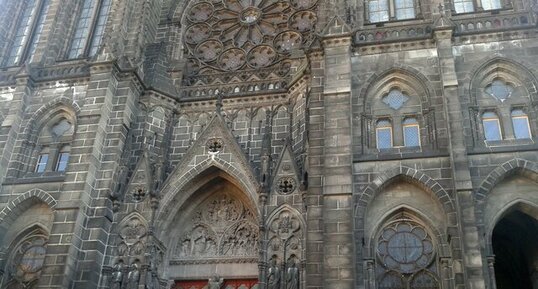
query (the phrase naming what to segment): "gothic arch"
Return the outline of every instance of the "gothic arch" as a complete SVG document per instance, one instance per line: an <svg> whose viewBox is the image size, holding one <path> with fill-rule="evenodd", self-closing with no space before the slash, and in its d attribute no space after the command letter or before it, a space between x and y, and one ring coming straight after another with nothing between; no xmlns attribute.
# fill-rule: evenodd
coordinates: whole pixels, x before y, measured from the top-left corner
<svg viewBox="0 0 538 289"><path fill-rule="evenodd" d="M53 210L58 202L54 199L51 195L44 191L39 189L33 189L20 195L8 203L0 212L0 232L6 230L14 220L16 220L19 215L32 206L40 202L47 204L47 206Z"/></svg>
<svg viewBox="0 0 538 289"><path fill-rule="evenodd" d="M367 206L380 191L398 177L402 177L420 186L435 195L447 214L455 212L455 205L452 199L443 187L436 181L426 174L418 170L403 166L392 169L378 175L371 184L366 187L359 196L356 203L355 218L363 219Z"/></svg>
<svg viewBox="0 0 538 289"><path fill-rule="evenodd" d="M497 212L490 225L486 232L486 248L489 256L493 254L492 245L492 239L493 231L498 222L505 216L514 211L519 211L533 218L538 221L538 204L532 203L526 200L516 199L511 202L506 204L501 210Z"/></svg>
<svg viewBox="0 0 538 289"><path fill-rule="evenodd" d="M479 210L482 211L486 200L488 195L494 187L504 179L509 176L516 174L522 174L527 177L536 181L538 181L538 163L518 158L513 159L505 162L497 167L484 179L475 193L475 201Z"/></svg>
<svg viewBox="0 0 538 289"><path fill-rule="evenodd" d="M380 73L375 73L365 82L370 84L362 89L359 94L359 102L362 102L364 109L366 109L373 95L377 94L376 89L386 84L391 84L391 82L400 81L411 83L417 93L421 93L420 97L423 104L428 104L431 96L435 95L433 89L429 84L429 80L421 72L414 68L406 65L401 64L386 70Z"/></svg>
<svg viewBox="0 0 538 289"><path fill-rule="evenodd" d="M170 216L171 212L178 208L200 187L209 181L208 179L200 180L200 176L212 170L212 169L221 172L212 176L221 176L239 187L247 196L259 215L258 201L257 198L259 184L250 182L252 178L247 173L230 163L218 158L212 159L210 158L203 161L191 169L186 169L179 177L175 178L173 173L169 178L170 182L166 183L161 192L163 199L161 203L165 205L156 213L156 220L168 220L174 216Z"/></svg>
<svg viewBox="0 0 538 289"><path fill-rule="evenodd" d="M451 256L451 252L448 245L446 241L446 233L441 230L432 220L422 213L413 208L406 205L402 205L392 209L388 211L375 223L373 233L368 239L365 245L367 249L367 252L369 252L373 258L374 254L375 244L374 246L375 239L379 232L387 222L394 218L397 214L405 214L409 216L414 220L422 224L429 230L433 233L437 243L438 243L438 254L444 257Z"/></svg>
<svg viewBox="0 0 538 289"><path fill-rule="evenodd" d="M537 92L532 89L538 85L538 81L532 71L524 65L519 63L514 60L499 56L498 54L485 58L484 62L473 69L471 74L468 88L472 103L477 105L478 91L484 87L483 82L490 78L500 76L507 78L507 80L515 82L525 87L531 99L534 100L538 97Z"/></svg>
<svg viewBox="0 0 538 289"><path fill-rule="evenodd" d="M37 137L39 131L50 119L54 118L57 114L62 114L72 122L76 129L76 124L77 116L81 109L80 108L77 103L70 99L62 96L55 99L45 104L32 114L24 131L24 135Z"/></svg>

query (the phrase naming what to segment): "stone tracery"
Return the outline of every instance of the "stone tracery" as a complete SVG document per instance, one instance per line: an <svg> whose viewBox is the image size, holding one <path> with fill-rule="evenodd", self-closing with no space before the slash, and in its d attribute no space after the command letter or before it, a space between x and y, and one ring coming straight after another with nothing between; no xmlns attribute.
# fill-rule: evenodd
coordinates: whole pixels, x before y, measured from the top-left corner
<svg viewBox="0 0 538 289"><path fill-rule="evenodd" d="M221 71L233 71L245 68L251 68L255 69L268 67L284 59L291 49L299 48L313 31L317 21L317 17L313 10L317 2L316 0L296 0L291 2L276 0L238 0L216 1L199 0L188 8L185 19L188 26L185 31L184 38L190 57L188 66L192 73L204 67L208 67Z"/></svg>

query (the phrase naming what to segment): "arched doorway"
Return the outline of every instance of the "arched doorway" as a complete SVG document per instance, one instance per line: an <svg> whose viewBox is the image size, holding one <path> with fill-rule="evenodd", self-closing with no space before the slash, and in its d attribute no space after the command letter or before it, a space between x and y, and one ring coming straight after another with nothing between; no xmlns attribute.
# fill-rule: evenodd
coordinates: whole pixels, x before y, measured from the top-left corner
<svg viewBox="0 0 538 289"><path fill-rule="evenodd" d="M494 228L492 236L492 245L495 258L494 268L497 289L529 289L538 288L538 221L532 217L518 210L516 210L507 214L499 220Z"/></svg>
<svg viewBox="0 0 538 289"><path fill-rule="evenodd" d="M175 216L165 230L168 246L168 262L166 272L168 279L174 280L174 289L212 288L256 288L258 283L259 237L258 215L256 207L243 190L229 175L219 169L213 168L202 173L195 181L198 185L193 185L195 188L176 211Z"/></svg>

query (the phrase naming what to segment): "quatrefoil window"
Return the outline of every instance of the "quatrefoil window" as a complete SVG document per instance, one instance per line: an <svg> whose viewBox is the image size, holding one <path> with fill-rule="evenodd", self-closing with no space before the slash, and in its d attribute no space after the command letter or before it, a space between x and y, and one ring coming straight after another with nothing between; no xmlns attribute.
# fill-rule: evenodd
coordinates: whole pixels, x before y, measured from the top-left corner
<svg viewBox="0 0 538 289"><path fill-rule="evenodd" d="M221 151L222 151L223 146L223 142L222 140L217 138L213 138L208 141L206 146L207 146L209 152L212 153L217 153Z"/></svg>
<svg viewBox="0 0 538 289"><path fill-rule="evenodd" d="M510 97L514 89L511 85L501 80L497 79L498 80L495 80L489 85L485 88L485 92L491 96L502 102L503 102Z"/></svg>
<svg viewBox="0 0 538 289"><path fill-rule="evenodd" d="M294 179L290 177L283 177L278 180L277 188L279 193L285 195L290 194L295 190L296 184Z"/></svg>
<svg viewBox="0 0 538 289"><path fill-rule="evenodd" d="M387 105L393 109L397 110L401 108L409 99L410 98L399 90L395 89L392 89L387 95L382 98L383 103L387 104Z"/></svg>

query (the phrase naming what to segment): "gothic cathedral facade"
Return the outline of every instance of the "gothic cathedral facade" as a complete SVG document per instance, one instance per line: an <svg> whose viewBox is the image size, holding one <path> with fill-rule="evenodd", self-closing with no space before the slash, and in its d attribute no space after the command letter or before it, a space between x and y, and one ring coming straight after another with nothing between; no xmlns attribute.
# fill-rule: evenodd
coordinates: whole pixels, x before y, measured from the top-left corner
<svg viewBox="0 0 538 289"><path fill-rule="evenodd" d="M0 289L322 289L538 289L538 8L537 0L0 0Z"/></svg>

